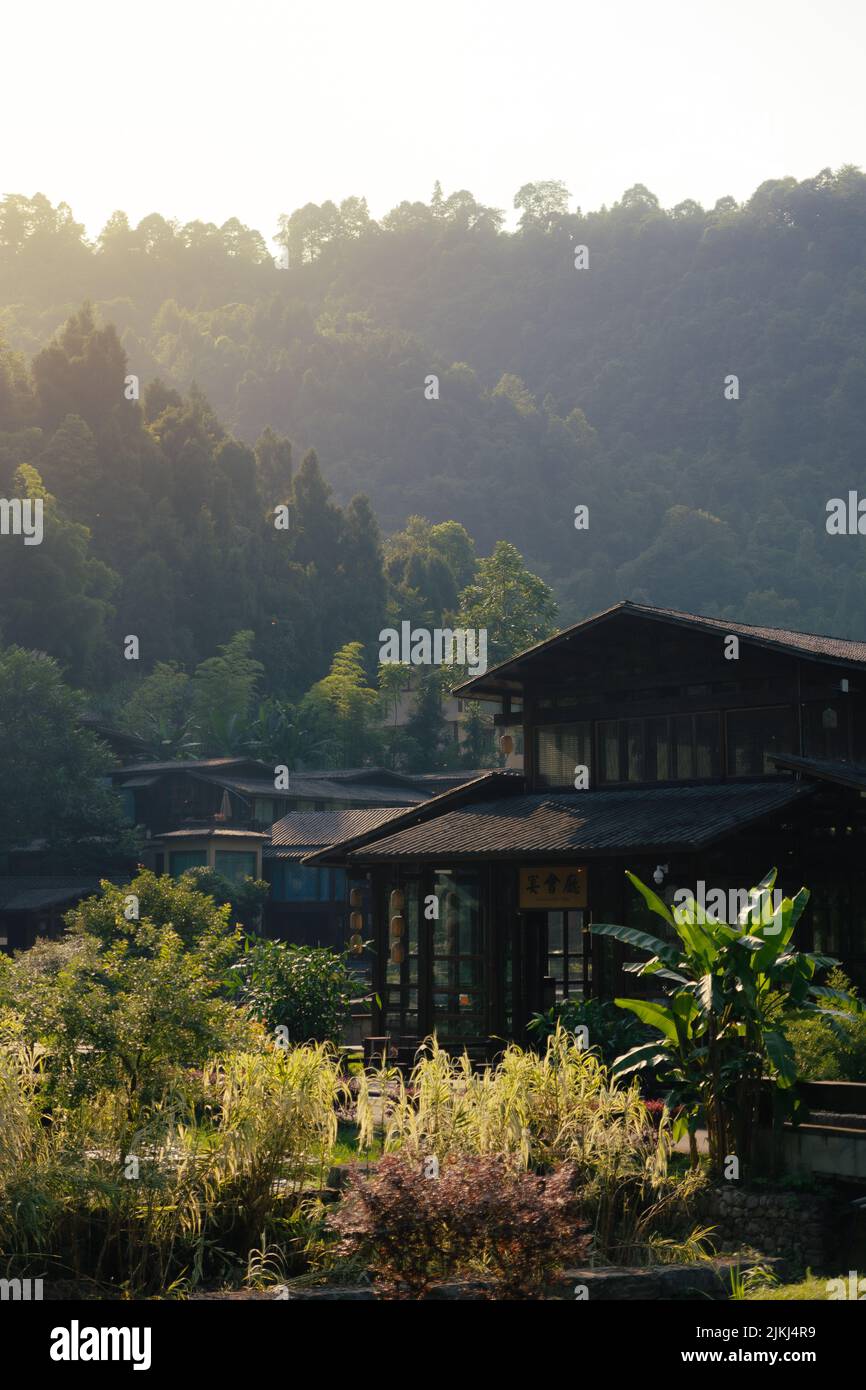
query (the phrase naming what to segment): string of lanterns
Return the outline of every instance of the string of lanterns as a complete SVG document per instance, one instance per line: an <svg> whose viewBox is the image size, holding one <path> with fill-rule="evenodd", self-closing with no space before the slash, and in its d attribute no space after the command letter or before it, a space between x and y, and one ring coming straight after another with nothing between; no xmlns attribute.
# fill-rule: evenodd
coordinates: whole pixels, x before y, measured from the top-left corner
<svg viewBox="0 0 866 1390"><path fill-rule="evenodd" d="M362 953L364 949L362 935L364 924L364 916L361 910L363 898L361 887L354 887L350 890L349 901L351 910L350 919L350 926L349 949L353 954L358 955Z"/></svg>
<svg viewBox="0 0 866 1390"><path fill-rule="evenodd" d="M405 900L402 890L396 888L391 892L389 903L390 927L390 962L399 965L403 963L405 956L405 947L403 939L405 935L405 919L403 915Z"/></svg>

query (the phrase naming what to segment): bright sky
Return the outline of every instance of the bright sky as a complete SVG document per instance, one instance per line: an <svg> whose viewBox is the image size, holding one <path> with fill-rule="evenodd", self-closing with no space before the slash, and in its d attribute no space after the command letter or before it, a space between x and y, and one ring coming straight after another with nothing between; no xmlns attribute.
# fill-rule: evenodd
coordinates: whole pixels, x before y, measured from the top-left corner
<svg viewBox="0 0 866 1390"><path fill-rule="evenodd" d="M279 214L311 201L365 194L375 217L404 198L428 200L437 176L447 193L465 187L483 202L511 210L514 192L526 181L560 177L584 210L612 202L635 181L645 183L667 207L689 196L709 206L726 193L743 200L767 177L812 175L825 166L866 165L863 68L866 55L866 7L858 0L609 0L591 4L549 0L245 0L77 0L18 1L3 6L0 126L4 133L0 190L67 201L93 236L117 207L136 221L148 213L221 223L233 215L272 238Z"/></svg>

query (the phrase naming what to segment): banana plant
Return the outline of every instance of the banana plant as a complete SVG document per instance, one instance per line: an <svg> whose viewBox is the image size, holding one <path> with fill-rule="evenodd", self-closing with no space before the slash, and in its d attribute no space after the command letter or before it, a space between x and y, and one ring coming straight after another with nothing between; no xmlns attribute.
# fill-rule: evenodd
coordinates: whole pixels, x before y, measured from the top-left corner
<svg viewBox="0 0 866 1390"><path fill-rule="evenodd" d="M695 898L672 908L630 871L626 875L652 911L666 923L674 939L660 939L640 930L597 922L590 928L597 936L608 936L648 953L649 960L625 967L633 974L657 977L667 994L664 1001L618 998L613 1002L634 1014L658 1033L658 1039L629 1050L614 1062L613 1073L623 1077L646 1071L669 1087L668 1104L673 1114L675 1139L688 1132L693 1166L698 1162L696 1131L702 1119L706 1122L711 1172L721 1175L727 1156L739 1156L741 1173L750 1168L762 1084L771 1084L777 1113L797 1113L794 1052L782 1028L787 1015L812 1012L831 1018L840 1015L834 1004L863 1008L854 997L815 983L816 972L838 963L830 957L794 949L791 938L810 897L805 887L792 898L774 899L775 869L751 889L734 925L708 913Z"/></svg>

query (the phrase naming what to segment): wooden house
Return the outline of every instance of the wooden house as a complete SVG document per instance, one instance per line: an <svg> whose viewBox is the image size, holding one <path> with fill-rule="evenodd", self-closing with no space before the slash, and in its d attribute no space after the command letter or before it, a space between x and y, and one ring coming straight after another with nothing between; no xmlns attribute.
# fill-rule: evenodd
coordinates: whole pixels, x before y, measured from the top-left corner
<svg viewBox="0 0 866 1390"><path fill-rule="evenodd" d="M670 902L677 890L746 890L776 865L781 887L790 894L804 884L813 892L798 943L840 957L857 982L866 979L866 643L756 626L624 602L561 633L458 687L458 696L493 702L502 734L519 727L523 733L524 771L490 772L305 857L306 866L340 868L369 889L369 933L377 943L374 983L382 1002L373 1031L411 1040L436 1030L441 1042L491 1051L502 1037L522 1038L529 1018L559 997L633 993L643 982L622 971L630 956L625 947L589 933L592 920L658 928L624 874L631 869Z"/></svg>

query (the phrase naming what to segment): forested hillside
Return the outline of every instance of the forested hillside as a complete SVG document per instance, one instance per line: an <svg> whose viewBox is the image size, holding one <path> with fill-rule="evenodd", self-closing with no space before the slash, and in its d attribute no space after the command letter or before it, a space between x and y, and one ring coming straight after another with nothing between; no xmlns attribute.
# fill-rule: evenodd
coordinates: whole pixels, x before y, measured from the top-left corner
<svg viewBox="0 0 866 1390"><path fill-rule="evenodd" d="M48 448L40 473L59 496L87 489L94 449L111 451L114 472L96 524L99 557L116 568L129 546L125 517L162 532L159 546L143 540L137 588L141 626L162 622L171 564L220 604L244 608L230 559L199 516L204 499L217 529L221 512L242 524L251 502L251 447L268 426L276 434L257 450L259 490L279 480L287 438L297 460L312 446L340 505L365 492L384 531L399 530L411 513L464 525L485 554L502 538L513 543L559 594L562 619L574 619L621 597L770 623L866 636L866 564L861 538L826 535L826 501L862 484L866 439L866 176L848 167L804 181L769 180L742 206L724 198L710 211L689 201L667 211L639 184L611 208L582 214L559 183L528 185L518 192L519 227L505 232L502 215L461 192L399 207L375 223L361 198L299 209L262 235L236 222L177 226L154 214L132 228L119 212L91 245L68 207L11 196L0 207L0 332L8 346L0 395L6 473ZM331 550L351 598L330 597L338 639L357 635L358 567L372 546L373 516L356 502L335 530ZM115 412L124 373L117 346L80 321L60 346L48 346L61 324L90 299L98 325L113 324L141 387L158 376L145 405L146 430L118 415L108 444L99 412ZM210 652L217 634L201 634L203 616L181 616L178 658ZM289 266L275 264L264 237L277 232ZM321 645L321 613L302 639L305 651ZM77 357L76 333L107 361ZM173 559L167 539L179 519L186 530ZM574 529L577 505L589 506L589 529ZM311 474L309 506L327 507ZM726 399L725 380L738 377L739 398ZM575 269L575 248L583 246L589 266ZM438 400L424 386L431 373L438 377ZM88 400L77 388L88 370Z"/></svg>
<svg viewBox="0 0 866 1390"><path fill-rule="evenodd" d="M0 351L0 495L3 499L0 592L0 782L23 784L17 754L30 757L28 728L62 727L71 739L77 710L138 737L141 751L158 758L242 752L289 765L346 766L382 761L416 770L479 764L489 754L479 713L465 709L466 741L458 746L442 718L441 695L461 674L447 666L421 671L418 705L406 728L381 723L408 679L406 666L379 663L382 625L469 626L487 630L490 660L500 660L555 630L556 606L548 586L527 570L517 549L502 540L484 557L463 525L415 516L384 542L376 516L363 493L339 507L311 449L296 463L289 440L265 427L251 448L228 433L199 387L182 395L154 377L139 398L114 326L97 324L87 303L28 364L11 350ZM42 515L38 535L10 526L25 501ZM61 678L79 692L75 700L59 683Z"/></svg>

